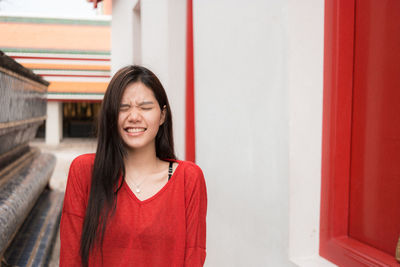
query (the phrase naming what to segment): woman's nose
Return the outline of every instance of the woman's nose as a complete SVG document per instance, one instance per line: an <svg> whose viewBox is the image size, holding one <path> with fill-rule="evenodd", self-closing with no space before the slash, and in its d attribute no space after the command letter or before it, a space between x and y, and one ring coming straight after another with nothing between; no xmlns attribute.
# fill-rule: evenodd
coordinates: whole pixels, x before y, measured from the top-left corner
<svg viewBox="0 0 400 267"><path fill-rule="evenodd" d="M133 107L130 111L128 117L129 120L137 121L141 119L141 115L139 110L137 109L139 108Z"/></svg>

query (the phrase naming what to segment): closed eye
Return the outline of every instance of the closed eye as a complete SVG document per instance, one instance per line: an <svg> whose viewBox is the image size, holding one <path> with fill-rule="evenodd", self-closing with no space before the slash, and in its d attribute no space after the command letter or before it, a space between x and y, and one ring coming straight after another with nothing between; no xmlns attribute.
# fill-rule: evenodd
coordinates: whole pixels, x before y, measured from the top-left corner
<svg viewBox="0 0 400 267"><path fill-rule="evenodd" d="M128 110L130 106L131 105L125 104L121 104L120 106L120 110Z"/></svg>

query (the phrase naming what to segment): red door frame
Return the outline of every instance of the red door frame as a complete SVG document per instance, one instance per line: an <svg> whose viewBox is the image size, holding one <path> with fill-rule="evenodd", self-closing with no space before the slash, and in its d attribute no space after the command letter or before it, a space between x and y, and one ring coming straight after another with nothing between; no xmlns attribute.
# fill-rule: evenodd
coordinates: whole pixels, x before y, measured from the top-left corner
<svg viewBox="0 0 400 267"><path fill-rule="evenodd" d="M185 140L186 140L185 159L189 161L195 162L195 125L194 86L194 64L193 31L193 0L187 0L187 24L186 47L186 117Z"/></svg>
<svg viewBox="0 0 400 267"><path fill-rule="evenodd" d="M322 156L321 207L320 226L320 255L339 266L399 266L394 257L395 250L392 256L356 240L348 236L350 168L351 144L352 93L353 87L354 47L355 0L325 0L324 72L323 121Z"/></svg>

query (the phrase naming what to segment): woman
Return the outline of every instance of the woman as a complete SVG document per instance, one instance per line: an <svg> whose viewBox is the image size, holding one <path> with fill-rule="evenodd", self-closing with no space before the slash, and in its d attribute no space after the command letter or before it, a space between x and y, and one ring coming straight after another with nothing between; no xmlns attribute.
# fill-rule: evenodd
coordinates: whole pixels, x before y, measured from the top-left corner
<svg viewBox="0 0 400 267"><path fill-rule="evenodd" d="M174 153L171 111L165 91L157 77L148 69L138 66L128 66L117 72L112 79L105 94L99 118L97 154L86 154L75 158L70 167L65 195L60 227L61 248L60 253L60 266L191 266L203 266L206 255L206 221L207 199L206 186L202 170L192 162L177 160Z"/></svg>

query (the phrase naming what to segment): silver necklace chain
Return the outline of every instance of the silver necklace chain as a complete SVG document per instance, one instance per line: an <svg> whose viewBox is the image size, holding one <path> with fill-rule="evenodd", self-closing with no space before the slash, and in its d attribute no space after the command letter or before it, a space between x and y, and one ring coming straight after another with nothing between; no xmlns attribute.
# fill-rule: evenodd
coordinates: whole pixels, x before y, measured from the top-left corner
<svg viewBox="0 0 400 267"><path fill-rule="evenodd" d="M145 179L138 184L139 185L136 184L132 181L131 181L133 185L134 185L136 189L135 190L136 193L140 194L141 190L140 188L141 184L147 179Z"/></svg>
<svg viewBox="0 0 400 267"><path fill-rule="evenodd" d="M135 186L135 189L136 187L135 192L138 194L140 194L141 190L140 188L141 184L147 179L143 179L139 184L134 183L131 179L132 184ZM170 164L168 174L169 174L168 181L169 179L172 174L172 164Z"/></svg>

